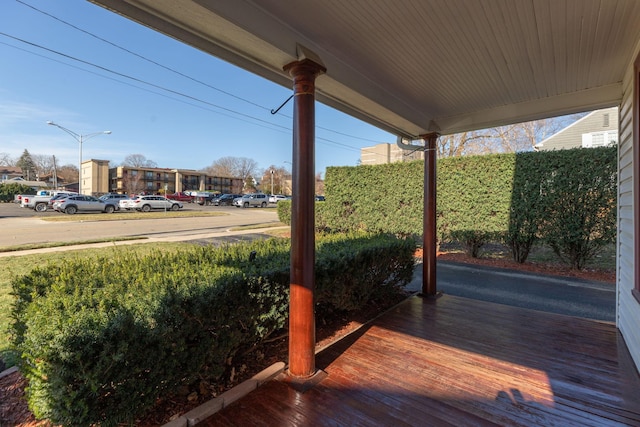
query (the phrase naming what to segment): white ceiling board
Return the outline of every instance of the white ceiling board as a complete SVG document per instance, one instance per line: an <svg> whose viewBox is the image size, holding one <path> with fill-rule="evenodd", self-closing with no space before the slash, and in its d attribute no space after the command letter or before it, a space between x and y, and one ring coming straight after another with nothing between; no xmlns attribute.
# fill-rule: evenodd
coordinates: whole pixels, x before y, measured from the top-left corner
<svg viewBox="0 0 640 427"><path fill-rule="evenodd" d="M254 0L90 0L287 87L291 86L290 78L281 68L296 58L296 45L302 45L314 51L328 69L316 82L319 101L394 133L413 137L436 129L445 134L613 105L620 102L622 78L633 57L640 35L640 0Z"/></svg>

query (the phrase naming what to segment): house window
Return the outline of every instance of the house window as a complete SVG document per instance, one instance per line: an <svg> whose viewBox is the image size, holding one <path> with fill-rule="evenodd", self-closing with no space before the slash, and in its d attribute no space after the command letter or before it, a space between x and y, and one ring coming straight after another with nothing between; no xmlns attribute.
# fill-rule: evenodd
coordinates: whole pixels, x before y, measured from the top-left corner
<svg viewBox="0 0 640 427"><path fill-rule="evenodd" d="M603 115L603 127L609 127L610 125L610 123L609 114L607 113Z"/></svg>
<svg viewBox="0 0 640 427"><path fill-rule="evenodd" d="M593 147L600 147L605 145L605 138L604 133L594 133L596 134L592 134L592 138L591 145Z"/></svg>
<svg viewBox="0 0 640 427"><path fill-rule="evenodd" d="M618 135L617 131L608 131L606 132L597 132L582 134L582 148L588 148L599 147L613 145L617 144L618 139Z"/></svg>

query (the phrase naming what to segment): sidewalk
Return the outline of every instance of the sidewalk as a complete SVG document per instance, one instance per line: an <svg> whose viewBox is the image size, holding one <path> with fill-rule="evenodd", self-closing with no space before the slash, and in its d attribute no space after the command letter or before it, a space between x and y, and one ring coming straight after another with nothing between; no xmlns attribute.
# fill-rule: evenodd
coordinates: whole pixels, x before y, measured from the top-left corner
<svg viewBox="0 0 640 427"><path fill-rule="evenodd" d="M221 239L230 240L234 236L245 236L254 234L259 235L265 235L266 231L287 228L282 226L280 227L271 227L241 230L229 230L214 232L188 235L180 234L169 236L142 236L138 239L130 240L117 240L106 242L81 244L15 251L0 252L0 258L5 257L18 256L54 252L61 252L65 251L118 246L122 246L135 244L161 242L173 242L214 239Z"/></svg>

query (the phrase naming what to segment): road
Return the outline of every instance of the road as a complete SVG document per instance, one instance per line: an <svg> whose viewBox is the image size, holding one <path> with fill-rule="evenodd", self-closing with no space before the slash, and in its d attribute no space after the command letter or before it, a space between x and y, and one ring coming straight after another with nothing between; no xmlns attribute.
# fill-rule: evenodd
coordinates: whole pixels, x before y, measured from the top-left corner
<svg viewBox="0 0 640 427"><path fill-rule="evenodd" d="M42 217L64 215L56 212L37 213L32 210L28 210L11 203L0 203L0 247L57 241L58 242L80 241L96 238L104 238L138 236L145 237L175 236L188 240L188 236L222 232L233 227L278 222L276 209L270 208L266 209L258 208L244 209L226 206L220 207L186 204L184 210L198 210L217 211L223 214L219 216L187 217L160 219L145 219L110 221L83 221L83 214L75 214L75 221L55 222L45 221Z"/></svg>

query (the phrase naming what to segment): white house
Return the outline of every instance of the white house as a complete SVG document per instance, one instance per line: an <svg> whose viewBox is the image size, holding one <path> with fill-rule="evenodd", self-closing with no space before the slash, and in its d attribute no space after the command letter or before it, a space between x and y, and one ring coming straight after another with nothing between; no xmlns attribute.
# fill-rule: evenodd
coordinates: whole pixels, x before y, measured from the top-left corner
<svg viewBox="0 0 640 427"><path fill-rule="evenodd" d="M534 150L539 151L574 148L587 148L614 145L618 143L618 125L619 117L618 106L609 108L593 111L556 133L535 145Z"/></svg>

